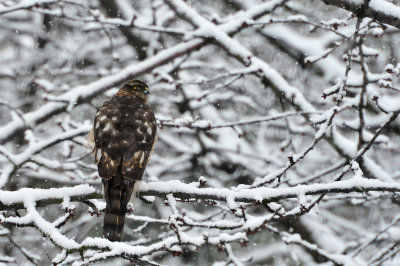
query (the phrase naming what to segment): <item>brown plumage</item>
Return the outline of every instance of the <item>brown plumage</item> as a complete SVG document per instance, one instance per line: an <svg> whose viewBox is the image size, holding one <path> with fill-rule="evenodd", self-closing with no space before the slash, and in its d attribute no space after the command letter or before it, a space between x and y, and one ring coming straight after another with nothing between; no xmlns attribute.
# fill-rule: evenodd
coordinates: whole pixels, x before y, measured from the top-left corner
<svg viewBox="0 0 400 266"><path fill-rule="evenodd" d="M104 195L106 206L103 229L103 235L111 241L121 241L126 211L126 206L130 199L136 197L135 186L141 179L143 175L156 139L157 130L156 121L151 108L147 103L149 91L146 84L138 80L134 80L125 83L115 96L109 100L104 102L99 108L94 121L95 160L98 167L98 171L99 175L102 179Z"/></svg>

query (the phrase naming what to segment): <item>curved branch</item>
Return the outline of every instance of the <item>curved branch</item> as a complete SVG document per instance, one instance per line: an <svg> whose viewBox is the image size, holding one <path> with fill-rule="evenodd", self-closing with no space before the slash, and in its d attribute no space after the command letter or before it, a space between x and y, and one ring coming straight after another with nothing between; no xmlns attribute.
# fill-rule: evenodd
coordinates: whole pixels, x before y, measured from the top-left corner
<svg viewBox="0 0 400 266"><path fill-rule="evenodd" d="M395 27L400 29L400 7L386 1L382 0L373 0L369 1L368 5L364 6L363 1L336 0L320 0L328 5L336 6L342 8L355 14L359 17L368 17L378 21L382 23L388 24Z"/></svg>

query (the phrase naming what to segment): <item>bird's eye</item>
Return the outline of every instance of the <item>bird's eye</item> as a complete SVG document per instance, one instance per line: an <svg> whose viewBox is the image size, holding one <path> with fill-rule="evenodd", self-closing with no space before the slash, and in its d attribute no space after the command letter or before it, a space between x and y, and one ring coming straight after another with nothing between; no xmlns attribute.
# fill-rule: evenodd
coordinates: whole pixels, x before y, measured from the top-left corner
<svg viewBox="0 0 400 266"><path fill-rule="evenodd" d="M135 90L139 90L140 89L139 86L133 86L134 91Z"/></svg>

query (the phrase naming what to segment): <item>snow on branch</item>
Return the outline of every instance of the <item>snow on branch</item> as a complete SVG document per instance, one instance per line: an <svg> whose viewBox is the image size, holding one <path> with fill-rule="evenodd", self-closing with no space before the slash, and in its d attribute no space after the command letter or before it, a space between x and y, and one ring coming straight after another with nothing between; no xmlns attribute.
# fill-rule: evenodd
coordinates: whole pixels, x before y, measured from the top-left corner
<svg viewBox="0 0 400 266"><path fill-rule="evenodd" d="M186 128L202 130L209 130L227 127L231 127L238 126L247 125L265 122L272 121L285 118L292 116L313 114L317 114L319 112L289 112L270 116L261 118L257 118L249 120L229 123L213 124L209 121L201 120L196 120L192 118L188 117L179 118L174 120L167 119L163 118L159 118L157 122L159 126L163 127Z"/></svg>
<svg viewBox="0 0 400 266"><path fill-rule="evenodd" d="M159 242L147 246L116 243L100 238L93 238L89 237L84 240L80 244L60 233L56 226L56 222L52 223L44 219L35 208L49 204L60 203L60 201L85 201L99 197L94 188L87 185L81 185L69 188L47 189L31 189L25 188L18 191L0 191L1 208L18 208L22 206L27 212L23 217L0 216L1 222L21 226L34 226L45 236L49 237L54 244L66 251L55 258L54 262L59 263L67 259L68 254L84 250L97 250L97 254L86 257L82 262L87 263L97 261L109 257L121 256L132 261L139 260L144 256L160 250L167 251L177 255L182 253L180 246L187 245L198 248L206 244L218 245L221 249L227 243L234 241L248 241L246 235L257 230L264 224L274 220L274 215L268 215L264 217L258 217L248 214L243 222L232 223L227 221L223 222L199 223L178 212L176 198L189 200L193 199L211 201L215 200L229 203L230 199L236 202L251 203L271 202L285 199L302 197L306 195L317 195L329 193L342 193L375 191L400 192L400 185L387 183L376 180L363 179L359 176L345 181L340 181L323 184L302 185L288 188L259 188L249 189L201 188L175 180L166 182L152 182L143 184L141 196L155 196L168 199L171 210L171 215L168 221L161 221L148 217L135 219L139 221L168 223L176 229L175 236L171 236ZM244 232L220 234L219 236L203 235L195 237L187 234L185 230L179 229L181 226L214 228L223 229L240 229ZM284 241L304 245L308 248L313 248L309 243L294 238L290 234L285 234Z"/></svg>
<svg viewBox="0 0 400 266"><path fill-rule="evenodd" d="M395 27L400 28L400 7L396 5L385 0L376 0L362 1L340 0L320 0L328 5L333 5L347 10L355 14L360 17L369 17L378 21L382 23L388 24Z"/></svg>
<svg viewBox="0 0 400 266"><path fill-rule="evenodd" d="M58 0L33 0L29 1L23 1L20 3L12 6L6 7L4 6L0 7L0 15L1 15L13 12L20 10L29 9L43 5L50 4L58 2Z"/></svg>
<svg viewBox="0 0 400 266"><path fill-rule="evenodd" d="M40 207L52 204L60 203L67 199L70 201L80 201L83 199L87 199L94 198L98 197L96 193L94 188L86 184L82 185L71 187L44 189L27 188L23 188L17 191L0 191L0 210L13 210L25 208L28 203L34 202L36 207Z"/></svg>
<svg viewBox="0 0 400 266"><path fill-rule="evenodd" d="M302 92L292 86L283 78L281 74L274 69L263 60L255 56L246 48L237 41L232 38L225 32L209 21L204 18L182 1L178 0L166 0L166 3L181 16L185 19L189 21L198 28L199 34L205 38L212 38L220 45L235 57L242 61L244 65L259 69L259 74L262 78L267 80L266 83L270 84L273 88L277 90L289 101L294 105L303 111L310 112L314 112L315 108L305 98Z"/></svg>
<svg viewBox="0 0 400 266"><path fill-rule="evenodd" d="M29 140L28 146L22 153L18 154L12 154L7 151L3 146L0 146L0 153L9 161L9 165L4 167L5 169L0 176L0 187L3 187L7 182L10 175L11 175L19 168L24 164L32 159L33 156L54 145L63 141L75 138L75 137L87 134L91 128L91 124L87 123L78 128L59 134L56 136L45 140L39 141L35 141L33 134L28 133L30 139Z"/></svg>
<svg viewBox="0 0 400 266"><path fill-rule="evenodd" d="M192 198L199 199L225 201L232 198L236 202L253 202L274 201L291 198L296 198L302 195L315 195L327 193L342 193L376 191L381 191L396 192L400 191L400 185L396 184L388 183L377 180L363 179L351 179L344 181L338 181L325 184L299 185L295 187L285 188L270 188L264 187L247 189L207 188L200 188L174 180L163 182L151 182L142 184L140 196L163 196L171 194L179 198L188 199Z"/></svg>
<svg viewBox="0 0 400 266"><path fill-rule="evenodd" d="M284 199L296 198L302 195L316 195L328 193L339 193L362 192L374 191L395 192L400 192L400 185L393 183L389 183L376 180L354 178L344 181L338 181L325 184L298 185L294 187L284 188L272 188L264 187L244 189L239 188L223 188L197 187L192 184L187 184L177 180L150 182L141 184L140 197L155 196L163 198L170 194L177 198L188 200L192 199L227 201L250 203L272 202ZM25 188L18 191L0 191L0 210L15 209L23 208L27 202L38 202L37 207L60 203L65 198L70 198L69 201L83 201L101 198L101 193L96 193L93 187L86 185L79 185L71 188L43 189L33 189Z"/></svg>
<svg viewBox="0 0 400 266"><path fill-rule="evenodd" d="M36 124L40 123L57 114L63 112L77 104L85 103L113 86L121 84L124 81L144 73L157 66L159 66L180 55L196 48L202 43L197 40L194 40L183 44L179 44L161 52L153 57L140 63L129 66L115 75L102 78L89 84L79 86L68 91L58 97L56 102L50 102L42 106L38 109L29 113L23 115L23 120L15 120L5 125L0 128L0 144L8 141L18 133Z"/></svg>

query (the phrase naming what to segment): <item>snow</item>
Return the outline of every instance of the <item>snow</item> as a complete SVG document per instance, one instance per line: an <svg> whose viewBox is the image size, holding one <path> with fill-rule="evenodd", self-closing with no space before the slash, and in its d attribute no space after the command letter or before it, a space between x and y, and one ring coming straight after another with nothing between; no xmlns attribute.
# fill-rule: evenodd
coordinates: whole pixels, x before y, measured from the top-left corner
<svg viewBox="0 0 400 266"><path fill-rule="evenodd" d="M325 223L324 218L314 214L308 214L301 218L300 218L305 227L310 233L312 237L321 249L322 248L330 252L337 253L341 253L346 249L346 245L340 238L336 236L335 232L329 227L327 227L323 224Z"/></svg>
<svg viewBox="0 0 400 266"><path fill-rule="evenodd" d="M333 37L328 35L318 42L312 37L306 35L302 35L297 31L293 29L279 25L269 25L268 28L268 35L288 43L297 50L301 51L305 55L312 58L319 57L324 54L324 50L326 53L325 43L328 43L332 41ZM320 67L326 76L327 80L333 80L343 75L343 67L341 62L333 57L329 56L321 60L316 63L318 67Z"/></svg>
<svg viewBox="0 0 400 266"><path fill-rule="evenodd" d="M384 0L371 0L369 3L369 7L378 12L381 12L389 16L392 16L396 18L400 18L400 7L394 4Z"/></svg>
<svg viewBox="0 0 400 266"><path fill-rule="evenodd" d="M50 4L58 1L56 0L37 0L33 1L29 0L25 0L18 4L14 5L11 7L0 7L0 15L12 12L18 10L23 9L27 9L33 6L37 5Z"/></svg>
<svg viewBox="0 0 400 266"><path fill-rule="evenodd" d="M238 207L236 203L235 204L235 199L233 195L230 195L226 197L227 204L229 209L233 212L236 212L237 207Z"/></svg>
<svg viewBox="0 0 400 266"><path fill-rule="evenodd" d="M81 195L86 195L95 192L94 188L86 184L82 184L74 187L53 188L47 189L23 188L17 191L0 191L0 202L5 205L10 205L18 203L23 202L23 203L34 202L47 199L63 199L69 197Z"/></svg>
<svg viewBox="0 0 400 266"><path fill-rule="evenodd" d="M370 56L377 57L381 51L378 50L374 48L366 46L367 45L362 45L362 53L366 56Z"/></svg>
<svg viewBox="0 0 400 266"><path fill-rule="evenodd" d="M379 106L385 110L387 112L396 112L400 111L400 98L396 96L380 96L378 100Z"/></svg>
<svg viewBox="0 0 400 266"><path fill-rule="evenodd" d="M30 160L32 156L53 145L54 145L63 140L72 138L76 136L86 134L90 130L92 126L90 123L86 122L80 127L76 129L71 130L41 141L36 141L34 134L29 130L25 132L25 139L29 142L27 147L22 153L16 154L11 154L7 151L1 148L0 147L0 152L7 157L10 163L5 168L0 177L0 188L4 186L8 180L9 176L16 170L16 168L21 166Z"/></svg>
<svg viewBox="0 0 400 266"><path fill-rule="evenodd" d="M0 255L0 260L2 263L17 263L17 259L13 257L2 255ZM3 264L5 265L7 264Z"/></svg>
<svg viewBox="0 0 400 266"><path fill-rule="evenodd" d="M355 142L352 141L344 136L334 127L332 129L332 135L334 143L348 156L350 157L354 157L356 153L356 149L357 150Z"/></svg>
<svg viewBox="0 0 400 266"><path fill-rule="evenodd" d="M383 190L388 191L400 191L400 185L396 183L382 181L362 178L354 178L344 181L338 181L325 184L319 183L308 185L298 185L294 187L282 188L273 188L263 187L247 189L235 190L224 188L198 188L181 182L177 180L173 180L164 182L157 182L143 183L141 186L141 193L146 194L146 192L159 193L166 194L170 193L190 196L191 195L197 195L197 197L202 197L228 201L233 207L237 207L235 202L244 201L251 201L256 202L261 200L274 200L286 198L299 197L302 195L311 195L325 192L330 193L337 193L341 191L349 192L362 190L369 191L379 191Z"/></svg>
<svg viewBox="0 0 400 266"><path fill-rule="evenodd" d="M103 238L88 238L83 241L82 245L90 247L103 248L111 249L110 251L93 255L89 260L94 260L98 256L114 256L123 254L127 254L133 256L138 256L145 255L149 253L154 250L158 250L164 247L168 249L177 251L177 247L179 251L181 249L177 246L175 246L178 241L177 237L173 236L162 240L161 242L152 244L148 246L138 245L132 246L125 243L111 242ZM238 233L232 234L223 233L216 237L210 236L206 238L202 235L198 236L191 236L189 237L182 233L182 241L188 241L194 245L199 246L207 242L212 244L216 244L235 241L242 239L248 239L244 233Z"/></svg>
<svg viewBox="0 0 400 266"><path fill-rule="evenodd" d="M366 169L380 180L384 181L385 182L393 183L394 181L392 177L382 169L382 167L377 164L370 158L366 156L363 157L363 158Z"/></svg>

